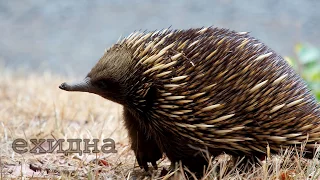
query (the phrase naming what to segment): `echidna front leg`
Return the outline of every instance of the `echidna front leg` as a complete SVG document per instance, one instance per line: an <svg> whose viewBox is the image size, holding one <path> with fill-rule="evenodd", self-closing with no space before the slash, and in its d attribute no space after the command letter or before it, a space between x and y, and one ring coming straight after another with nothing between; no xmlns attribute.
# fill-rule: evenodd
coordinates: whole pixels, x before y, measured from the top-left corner
<svg viewBox="0 0 320 180"><path fill-rule="evenodd" d="M155 169L157 169L157 166L156 161L160 159L162 157L162 153L160 149L153 138L151 137L147 138L148 136L144 133L145 131L141 129L140 128L139 124L141 120L134 116L128 109L124 108L124 115L125 125L128 131L128 134L130 138L131 142L131 147L134 152L135 152L136 158L140 167L145 169L145 171L148 171L148 161L152 164Z"/></svg>

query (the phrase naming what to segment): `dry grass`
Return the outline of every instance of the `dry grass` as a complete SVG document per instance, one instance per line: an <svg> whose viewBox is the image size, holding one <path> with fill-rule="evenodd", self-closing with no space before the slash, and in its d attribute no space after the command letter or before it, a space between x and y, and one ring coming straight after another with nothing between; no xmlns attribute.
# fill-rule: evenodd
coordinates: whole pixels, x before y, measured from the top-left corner
<svg viewBox="0 0 320 180"><path fill-rule="evenodd" d="M168 160L164 157L159 164L159 169L151 174L146 173L138 167L133 153L130 149L127 135L122 123L121 107L98 96L85 93L68 93L58 89L59 84L67 79L49 74L21 76L13 76L10 72L0 72L0 172L3 179L13 178L26 179L30 178L49 179L95 179L99 178L106 179L185 179L183 172L189 171L178 165L172 173L165 173L169 166ZM319 179L319 160L305 160L293 149L286 150L279 156L275 156L266 162L262 162L262 166L250 166L249 170L242 171L240 166L231 166L230 156L224 156L214 159L210 159L210 165L203 179ZM115 140L117 153L103 154L104 153L79 155L75 153L66 155L57 153L49 154L34 154L30 153L20 154L15 153L12 148L12 141L18 138L22 138L28 141L33 138L56 139L79 138L100 139L99 147L101 144L101 140L109 137ZM68 143L64 148L69 148ZM161 173L166 175L159 177Z"/></svg>

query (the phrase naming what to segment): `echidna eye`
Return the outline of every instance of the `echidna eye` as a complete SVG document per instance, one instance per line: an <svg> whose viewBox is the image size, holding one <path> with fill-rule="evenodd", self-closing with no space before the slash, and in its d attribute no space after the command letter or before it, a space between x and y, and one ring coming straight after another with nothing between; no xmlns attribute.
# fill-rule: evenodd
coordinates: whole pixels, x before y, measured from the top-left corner
<svg viewBox="0 0 320 180"><path fill-rule="evenodd" d="M107 81L103 79L101 80L99 80L95 82L95 85L100 88L104 89L107 88Z"/></svg>

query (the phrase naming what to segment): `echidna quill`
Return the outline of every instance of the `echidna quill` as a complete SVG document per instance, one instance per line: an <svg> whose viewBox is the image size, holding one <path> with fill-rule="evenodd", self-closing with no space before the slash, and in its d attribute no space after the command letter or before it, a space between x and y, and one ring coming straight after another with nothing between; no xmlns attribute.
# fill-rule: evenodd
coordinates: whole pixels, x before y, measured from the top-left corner
<svg viewBox="0 0 320 180"><path fill-rule="evenodd" d="M171 162L180 161L191 170L195 172L201 172L207 161L200 150L205 150L215 157L224 152L231 155L243 157L262 156L265 152L268 144L272 153L277 153L282 148L300 144L307 141L306 150L307 156L312 157L316 142L320 142L320 111L315 99L308 89L305 83L293 69L287 64L285 60L265 45L246 33L211 27L204 28L181 30L168 30L149 32L135 32L114 45L106 52L83 80L79 82L70 84L66 83L61 84L60 88L67 91L79 91L93 93L120 104L124 106L124 119L139 166L148 171L148 162L156 167L156 161L160 159L164 152Z"/></svg>

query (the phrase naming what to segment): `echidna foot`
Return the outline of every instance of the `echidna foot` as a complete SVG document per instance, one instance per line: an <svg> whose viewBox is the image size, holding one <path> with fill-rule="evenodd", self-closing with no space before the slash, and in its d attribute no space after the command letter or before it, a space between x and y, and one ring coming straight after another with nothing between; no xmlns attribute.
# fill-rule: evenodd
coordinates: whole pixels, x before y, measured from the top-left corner
<svg viewBox="0 0 320 180"><path fill-rule="evenodd" d="M141 143L141 138L139 143L138 141L138 147L135 151L136 158L140 167L140 168L144 168L145 171L148 171L148 163L150 162L154 168L155 169L157 169L157 165L156 161L158 161L162 156L162 154L160 150L155 142L151 140L146 140L142 142Z"/></svg>

